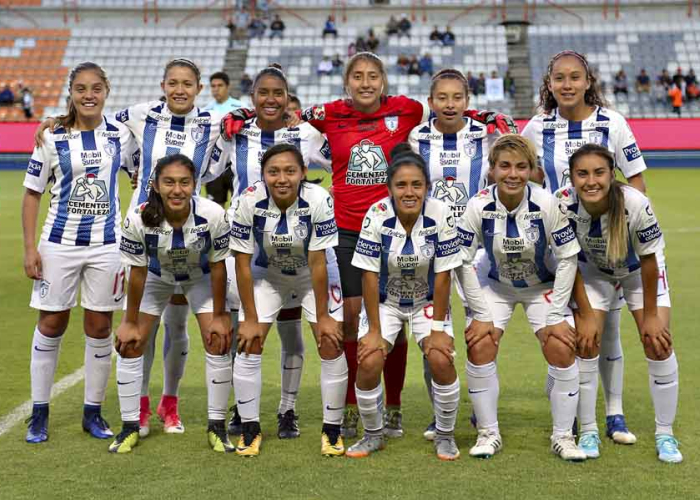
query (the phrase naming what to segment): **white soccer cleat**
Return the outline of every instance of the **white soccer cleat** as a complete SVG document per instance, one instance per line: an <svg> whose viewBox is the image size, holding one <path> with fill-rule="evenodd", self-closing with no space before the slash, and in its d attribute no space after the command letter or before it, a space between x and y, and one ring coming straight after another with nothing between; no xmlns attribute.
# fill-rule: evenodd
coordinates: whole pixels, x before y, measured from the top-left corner
<svg viewBox="0 0 700 500"><path fill-rule="evenodd" d="M500 433L496 431L488 430L479 430L476 443L469 451L470 456L478 458L489 458L502 449L503 443Z"/></svg>
<svg viewBox="0 0 700 500"><path fill-rule="evenodd" d="M551 436L551 448L552 452L564 460L569 461L585 461L587 458L586 453L577 446L573 433L569 432L559 436Z"/></svg>

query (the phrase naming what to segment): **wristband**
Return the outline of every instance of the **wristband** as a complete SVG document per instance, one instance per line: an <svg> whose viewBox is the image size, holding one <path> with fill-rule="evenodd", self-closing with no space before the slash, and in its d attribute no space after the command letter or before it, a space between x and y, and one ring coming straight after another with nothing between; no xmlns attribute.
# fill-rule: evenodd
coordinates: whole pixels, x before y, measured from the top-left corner
<svg viewBox="0 0 700 500"><path fill-rule="evenodd" d="M435 331L444 332L445 330L445 326L444 321L440 321L434 320L432 322L431 331Z"/></svg>

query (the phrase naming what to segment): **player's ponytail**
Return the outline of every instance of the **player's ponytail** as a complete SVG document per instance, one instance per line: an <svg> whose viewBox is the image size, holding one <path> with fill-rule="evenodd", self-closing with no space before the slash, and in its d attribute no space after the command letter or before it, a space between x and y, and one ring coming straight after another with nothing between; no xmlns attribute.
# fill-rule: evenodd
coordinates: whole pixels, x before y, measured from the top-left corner
<svg viewBox="0 0 700 500"><path fill-rule="evenodd" d="M194 181L196 170L192 161L185 155L178 153L161 158L157 163L154 171L153 180L153 184L150 188L146 204L141 213L142 220L145 226L150 227L159 227L165 219L165 208L161 194L154 188L157 186L163 170L168 166L177 163L187 167L191 174Z"/></svg>
<svg viewBox="0 0 700 500"><path fill-rule="evenodd" d="M408 165L413 165L421 170L425 180L428 191L430 192L431 184L429 171L424 159L418 154L416 154L408 143L404 142L396 145L391 152L391 161L387 169L387 186L391 186L392 179L401 166Z"/></svg>
<svg viewBox="0 0 700 500"><path fill-rule="evenodd" d="M69 95L67 101L67 114L56 117L57 126L65 128L68 132L75 125L77 117L77 111L72 99L71 94L74 81L78 74L84 71L93 71L104 83L106 90L106 95L109 96L110 86L109 81L105 72L100 66L95 63L87 61L79 64L72 69L69 75L69 83L68 87Z"/></svg>
<svg viewBox="0 0 700 500"><path fill-rule="evenodd" d="M624 196L621 183L615 179L615 161L611 153L605 148L596 144L585 144L574 153L569 159L570 173L570 178L574 179L574 170L577 163L585 156L594 155L604 160L610 169L611 183L608 195L608 215L606 257L609 263L615 264L625 260L628 252L628 241L629 237Z"/></svg>
<svg viewBox="0 0 700 500"><path fill-rule="evenodd" d="M553 69L556 62L563 57L572 57L578 60L585 70L586 78L590 85L584 96L584 102L590 106L598 106L605 107L609 106L598 83L597 78L591 69L585 56L572 50L564 50L554 55L550 60L541 85L539 91L540 97L538 107L545 113L550 113L559 106L553 94L549 89Z"/></svg>

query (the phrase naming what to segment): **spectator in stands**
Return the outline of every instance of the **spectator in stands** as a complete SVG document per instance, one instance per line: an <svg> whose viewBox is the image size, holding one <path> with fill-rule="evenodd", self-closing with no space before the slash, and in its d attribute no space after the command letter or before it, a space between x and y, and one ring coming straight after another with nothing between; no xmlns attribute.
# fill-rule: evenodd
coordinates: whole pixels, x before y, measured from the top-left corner
<svg viewBox="0 0 700 500"><path fill-rule="evenodd" d="M301 103L299 99L296 95L292 94L288 94L288 100L286 109L286 113L290 116L298 111L301 111Z"/></svg>
<svg viewBox="0 0 700 500"><path fill-rule="evenodd" d="M31 90L27 87L22 87L22 107L26 117L28 121L33 118L33 107L34 99Z"/></svg>
<svg viewBox="0 0 700 500"><path fill-rule="evenodd" d="M515 84L514 79L511 75L509 70L507 70L504 77L504 89L509 95L511 99L514 98L515 90Z"/></svg>
<svg viewBox="0 0 700 500"><path fill-rule="evenodd" d="M411 75L415 75L420 76L420 67L419 62L416 55L413 55L409 61L408 68L408 74Z"/></svg>
<svg viewBox="0 0 700 500"><path fill-rule="evenodd" d="M614 87L613 91L615 95L621 94L628 95L628 85L627 78L626 74L622 68L614 77Z"/></svg>
<svg viewBox="0 0 700 500"><path fill-rule="evenodd" d="M685 75L684 75L681 67L678 67L677 70L672 79L673 83L677 85L678 87L682 89L685 84Z"/></svg>
<svg viewBox="0 0 700 500"><path fill-rule="evenodd" d="M399 24L398 22L392 14L389 19L386 26L386 32L387 36L395 35L398 34L399 28Z"/></svg>
<svg viewBox="0 0 700 500"><path fill-rule="evenodd" d="M326 35L333 35L334 38L337 38L338 34L335 22L334 16L330 15L327 19L324 26L323 33L323 37L325 40Z"/></svg>
<svg viewBox="0 0 700 500"><path fill-rule="evenodd" d="M250 76L246 73L245 72L242 76L239 84L241 93L243 95L247 95L250 93L253 82Z"/></svg>
<svg viewBox="0 0 700 500"><path fill-rule="evenodd" d="M317 70L317 75L321 76L326 75L331 75L333 71L333 64L328 56L324 56L318 65Z"/></svg>
<svg viewBox="0 0 700 500"><path fill-rule="evenodd" d="M271 33L270 34L270 38L276 37L283 38L283 33L285 29L285 23L280 19L279 15L275 15L274 19L270 26Z"/></svg>
<svg viewBox="0 0 700 500"><path fill-rule="evenodd" d="M206 110L213 110L224 114L235 110L243 106L242 102L229 95L230 83L230 77L224 72L215 72L210 77L210 88L213 99L203 108Z"/></svg>
<svg viewBox="0 0 700 500"><path fill-rule="evenodd" d="M428 52L419 60L419 75L427 74L430 76L432 76L434 70L433 67L433 61L431 56Z"/></svg>
<svg viewBox="0 0 700 500"><path fill-rule="evenodd" d="M339 53L336 53L336 54L332 60L333 69L333 73L336 74L342 74L342 71L344 67L344 63L342 59L341 58Z"/></svg>
<svg viewBox="0 0 700 500"><path fill-rule="evenodd" d="M476 77L474 77L471 71L468 71L467 76L466 76L470 92L472 95L476 95L476 90L477 84L478 82Z"/></svg>
<svg viewBox="0 0 700 500"><path fill-rule="evenodd" d="M477 80L475 88L475 95L481 95L485 94L486 85L486 81L485 74L481 71Z"/></svg>
<svg viewBox="0 0 700 500"><path fill-rule="evenodd" d="M370 52L376 53L380 43L378 38L375 35L372 29L371 28L368 32L368 37L366 43L367 47Z"/></svg>
<svg viewBox="0 0 700 500"><path fill-rule="evenodd" d="M404 75L408 73L408 70L410 62L408 58L405 54L400 54L397 59L397 66L400 73Z"/></svg>
<svg viewBox="0 0 700 500"><path fill-rule="evenodd" d="M433 30L430 34L429 39L434 45L438 45L442 44L443 33L440 32L437 25L435 25Z"/></svg>
<svg viewBox="0 0 700 500"><path fill-rule="evenodd" d="M442 41L443 46L454 46L455 44L455 36L453 32L451 30L450 26L447 26L446 29L445 33L443 33L441 41Z"/></svg>
<svg viewBox="0 0 700 500"><path fill-rule="evenodd" d="M356 40L355 44L356 52L365 52L369 51L369 49L367 43L364 38L365 37L359 36Z"/></svg>
<svg viewBox="0 0 700 500"><path fill-rule="evenodd" d="M401 19L398 24L399 36L405 36L410 37L410 32L412 25L411 21L408 18L407 14L403 13L401 16Z"/></svg>
<svg viewBox="0 0 700 500"><path fill-rule="evenodd" d="M636 79L635 89L639 93L650 93L651 87L651 81L649 76L644 68L642 68L639 74Z"/></svg>
<svg viewBox="0 0 700 500"><path fill-rule="evenodd" d="M348 45L348 49L347 53L349 59L357 53L357 50L355 42L350 42L350 44Z"/></svg>
<svg viewBox="0 0 700 500"><path fill-rule="evenodd" d="M0 105L13 105L14 101L14 95L11 89L9 84L7 84L0 94Z"/></svg>
<svg viewBox="0 0 700 500"><path fill-rule="evenodd" d="M666 91L669 90L670 86L672 85L673 81L670 76L668 70L664 69L661 74L657 77L657 81L663 86Z"/></svg>
<svg viewBox="0 0 700 500"><path fill-rule="evenodd" d="M697 78L693 69L690 69L688 73L685 77L686 87L686 96L687 100L691 100L696 99L700 96L700 88L698 88Z"/></svg>
<svg viewBox="0 0 700 500"><path fill-rule="evenodd" d="M267 27L265 23L258 17L254 17L248 26L248 34L249 38L263 38L265 31Z"/></svg>
<svg viewBox="0 0 700 500"><path fill-rule="evenodd" d="M680 119L681 115L681 110L683 103L683 94L680 84L674 83L667 93L670 98L673 112L677 114Z"/></svg>
<svg viewBox="0 0 700 500"><path fill-rule="evenodd" d="M693 69L691 68L685 78L686 85L696 85L697 87L697 78L695 73Z"/></svg>

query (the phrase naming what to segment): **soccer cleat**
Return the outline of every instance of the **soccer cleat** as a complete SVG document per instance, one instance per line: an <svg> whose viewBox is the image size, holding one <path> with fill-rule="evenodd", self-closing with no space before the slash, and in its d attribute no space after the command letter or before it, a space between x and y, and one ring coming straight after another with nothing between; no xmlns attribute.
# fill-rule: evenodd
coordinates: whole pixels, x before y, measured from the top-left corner
<svg viewBox="0 0 700 500"><path fill-rule="evenodd" d="M387 408L384 414L384 427L383 432L386 437L391 438L399 438L403 436L404 432L402 426L402 414L400 408L395 407L393 408Z"/></svg>
<svg viewBox="0 0 700 500"><path fill-rule="evenodd" d="M582 433L579 439L578 445L579 449L583 451L588 459L594 459L600 457L600 451L599 446L601 442L597 431L591 431Z"/></svg>
<svg viewBox="0 0 700 500"><path fill-rule="evenodd" d="M109 452L114 453L129 453L139 443L139 427L137 422L125 422L120 433L116 437L112 444L109 447Z"/></svg>
<svg viewBox="0 0 700 500"><path fill-rule="evenodd" d="M185 428L180 419L178 412L178 396L163 395L156 410L159 417L164 424L164 432L168 434L181 434L185 432Z"/></svg>
<svg viewBox="0 0 700 500"><path fill-rule="evenodd" d="M150 432L149 419L152 413L150 409L150 401L149 396L141 396L140 401L139 428L139 436L143 438L149 435Z"/></svg>
<svg viewBox="0 0 700 500"><path fill-rule="evenodd" d="M114 435L105 419L101 415L101 406L85 405L82 423L83 430L98 439L108 439L114 437Z"/></svg>
<svg viewBox="0 0 700 500"><path fill-rule="evenodd" d="M321 455L330 457L337 456L341 456L345 454L345 449L343 439L340 433L340 425L324 424L322 429L321 440Z"/></svg>
<svg viewBox="0 0 700 500"><path fill-rule="evenodd" d="M503 446L503 442L500 434L498 431L488 430L479 430L476 443L469 451L470 456L478 458L489 458L501 450Z"/></svg>
<svg viewBox="0 0 700 500"><path fill-rule="evenodd" d="M618 444L625 444L630 445L636 443L637 437L627 429L624 415L619 414L617 415L608 415L606 418L606 435Z"/></svg>
<svg viewBox="0 0 700 500"><path fill-rule="evenodd" d="M232 413L231 417L228 424L228 434L232 436L240 436L242 432L242 427L241 418L238 412L236 404L229 408Z"/></svg>
<svg viewBox="0 0 700 500"><path fill-rule="evenodd" d="M215 452L226 453L235 452L236 448L230 441L226 430L225 421L217 421L209 420L207 432L208 440L210 446Z"/></svg>
<svg viewBox="0 0 700 500"><path fill-rule="evenodd" d="M444 434L436 431L434 442L435 451L438 459L445 461L452 461L457 460L460 456L460 452L456 444L454 434Z"/></svg>
<svg viewBox="0 0 700 500"><path fill-rule="evenodd" d="M359 418L359 414L356 405L347 405L344 412L343 420L341 426L341 435L345 438L351 439L357 436L357 430Z"/></svg>
<svg viewBox="0 0 700 500"><path fill-rule="evenodd" d="M277 414L278 422L278 430L277 434L279 439L292 439L300 437L300 433L297 422L298 418L292 408L283 414Z"/></svg>
<svg viewBox="0 0 700 500"><path fill-rule="evenodd" d="M262 438L260 424L259 422L247 422L242 424L242 432L236 448L236 454L240 456L249 457L259 456Z"/></svg>
<svg viewBox="0 0 700 500"><path fill-rule="evenodd" d="M375 434L369 434L365 432L364 436L358 441L348 448L345 455L351 458L364 458L369 456L373 452L383 450L385 446L385 438L381 433Z"/></svg>
<svg viewBox="0 0 700 500"><path fill-rule="evenodd" d="M660 461L668 463L680 463L683 459L682 455L678 448L679 446L679 442L674 436L666 434L658 434L655 439L656 441L656 448L658 457Z"/></svg>
<svg viewBox="0 0 700 500"><path fill-rule="evenodd" d="M435 438L436 432L436 423L434 419L426 428L423 433L423 437L427 440L432 442Z"/></svg>
<svg viewBox="0 0 700 500"><path fill-rule="evenodd" d="M48 429L49 407L47 402L43 404L34 404L33 407L31 416L24 422L28 424L28 429L26 435L26 442L34 444L40 443L48 440Z"/></svg>
<svg viewBox="0 0 700 500"><path fill-rule="evenodd" d="M551 451L564 460L577 462L586 460L586 453L577 446L572 433L570 432L559 436L551 436Z"/></svg>

